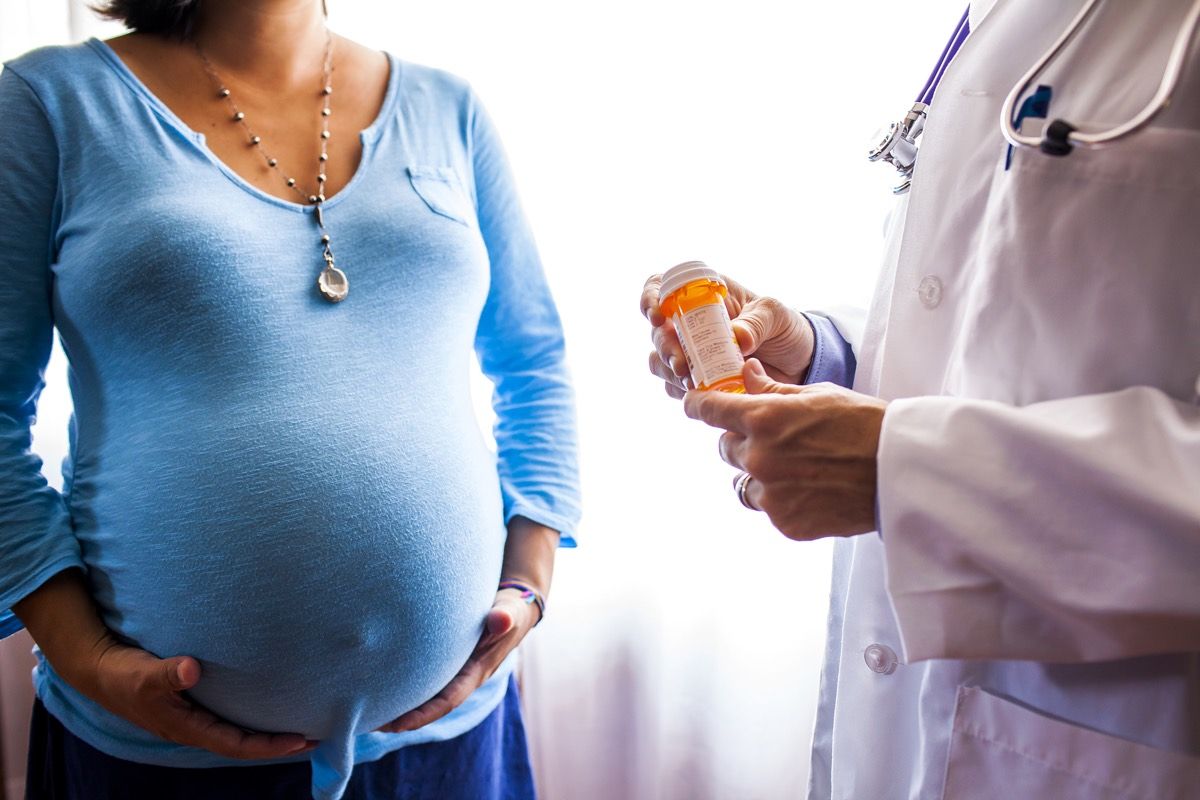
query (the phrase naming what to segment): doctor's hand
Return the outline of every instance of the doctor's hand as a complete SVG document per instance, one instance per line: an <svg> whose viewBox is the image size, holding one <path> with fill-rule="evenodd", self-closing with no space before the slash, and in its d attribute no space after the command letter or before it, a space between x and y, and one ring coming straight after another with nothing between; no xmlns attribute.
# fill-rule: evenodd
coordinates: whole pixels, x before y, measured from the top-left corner
<svg viewBox="0 0 1200 800"><path fill-rule="evenodd" d="M719 438L722 459L751 476L744 492L748 503L767 514L774 526L791 539L806 540L833 535L847 536L874 530L877 474L877 454L886 401L826 384L799 387L782 384L770 378L753 358L743 369L747 395L710 391L690 391L683 405L688 416L727 431Z"/></svg>
<svg viewBox="0 0 1200 800"><path fill-rule="evenodd" d="M801 383L808 369L813 355L814 335L811 326L803 316L774 298L758 296L730 278L723 276L728 288L726 305L737 341L744 355L757 357L774 380L789 384ZM655 348L649 358L650 371L665 381L667 394L682 399L686 390L692 387L688 365L672 323L662 315L659 304L662 274L655 274L646 281L641 298L641 310L652 325L651 337Z"/></svg>

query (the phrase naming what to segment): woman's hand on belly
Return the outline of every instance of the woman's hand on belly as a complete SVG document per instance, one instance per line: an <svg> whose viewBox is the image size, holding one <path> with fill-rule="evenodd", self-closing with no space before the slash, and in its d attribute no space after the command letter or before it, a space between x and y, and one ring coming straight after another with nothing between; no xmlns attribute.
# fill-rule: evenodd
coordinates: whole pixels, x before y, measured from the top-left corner
<svg viewBox="0 0 1200 800"><path fill-rule="evenodd" d="M448 714L460 705L495 672L504 660L538 621L539 610L536 605L526 603L515 589L506 589L498 592L493 606L486 619L484 634L464 666L445 688L430 700L379 729L383 732L398 733L423 727Z"/></svg>
<svg viewBox="0 0 1200 800"><path fill-rule="evenodd" d="M166 740L238 759L272 759L300 753L315 746L300 735L253 732L229 723L191 701L183 693L197 685L201 678L200 664L193 657L181 656L161 659L145 650L119 642L100 619L83 577L77 569L60 572L13 607L14 613L21 619L52 668L68 684L104 708Z"/></svg>
<svg viewBox="0 0 1200 800"><path fill-rule="evenodd" d="M493 606L486 617L484 633L464 666L445 688L431 699L378 729L383 732L396 733L420 728L444 717L460 705L498 669L500 665L540 620L542 613L538 605L526 601L519 590L502 589L497 592ZM558 532L519 516L510 520L502 573L502 583L509 581L519 582L536 590L543 598L547 595L559 538Z"/></svg>

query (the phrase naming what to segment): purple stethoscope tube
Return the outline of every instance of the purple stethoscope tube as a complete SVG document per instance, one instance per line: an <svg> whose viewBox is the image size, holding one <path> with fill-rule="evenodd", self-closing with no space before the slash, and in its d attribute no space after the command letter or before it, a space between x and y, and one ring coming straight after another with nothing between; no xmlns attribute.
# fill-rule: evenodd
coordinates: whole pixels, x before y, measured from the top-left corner
<svg viewBox="0 0 1200 800"><path fill-rule="evenodd" d="M947 42L937 63L927 80L924 86L917 96L915 102L930 106L937 88L945 71L970 33L969 18L970 8L967 6L951 37Z"/></svg>

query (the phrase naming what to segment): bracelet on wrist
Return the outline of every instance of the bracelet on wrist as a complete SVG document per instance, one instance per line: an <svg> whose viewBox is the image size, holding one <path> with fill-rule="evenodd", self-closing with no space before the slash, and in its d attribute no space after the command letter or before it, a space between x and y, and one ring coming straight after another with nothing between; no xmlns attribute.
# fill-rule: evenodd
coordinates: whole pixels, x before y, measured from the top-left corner
<svg viewBox="0 0 1200 800"><path fill-rule="evenodd" d="M521 599L527 604L532 604L537 606L539 613L538 619L534 626L535 627L541 622L545 615L545 601L542 595L537 591L528 585L518 581L501 581L498 588L499 590L512 589L520 592Z"/></svg>

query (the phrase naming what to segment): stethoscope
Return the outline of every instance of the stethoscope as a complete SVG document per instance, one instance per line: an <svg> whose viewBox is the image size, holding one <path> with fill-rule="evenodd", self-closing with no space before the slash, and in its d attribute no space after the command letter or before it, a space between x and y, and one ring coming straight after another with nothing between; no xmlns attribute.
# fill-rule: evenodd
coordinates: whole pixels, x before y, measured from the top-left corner
<svg viewBox="0 0 1200 800"><path fill-rule="evenodd" d="M1195 0L1174 42L1157 91L1148 103L1128 121L1107 130L1087 133L1060 118L1050 122L1039 136L1022 135L1016 128L1015 110L1021 97L1078 33L1099 5L1100 0L1088 0L1061 35L1012 88L1001 108L1000 125L1003 136L1014 147L1038 148L1047 155L1066 156L1075 146L1098 148L1126 138L1144 128L1169 105L1180 80L1183 66L1200 18L1200 0ZM877 144L868 152L868 160L893 164L903 180L892 190L896 195L909 191L921 135L932 99L946 69L969 34L969 11L968 7L943 51L942 55L913 106L903 119L882 131Z"/></svg>

